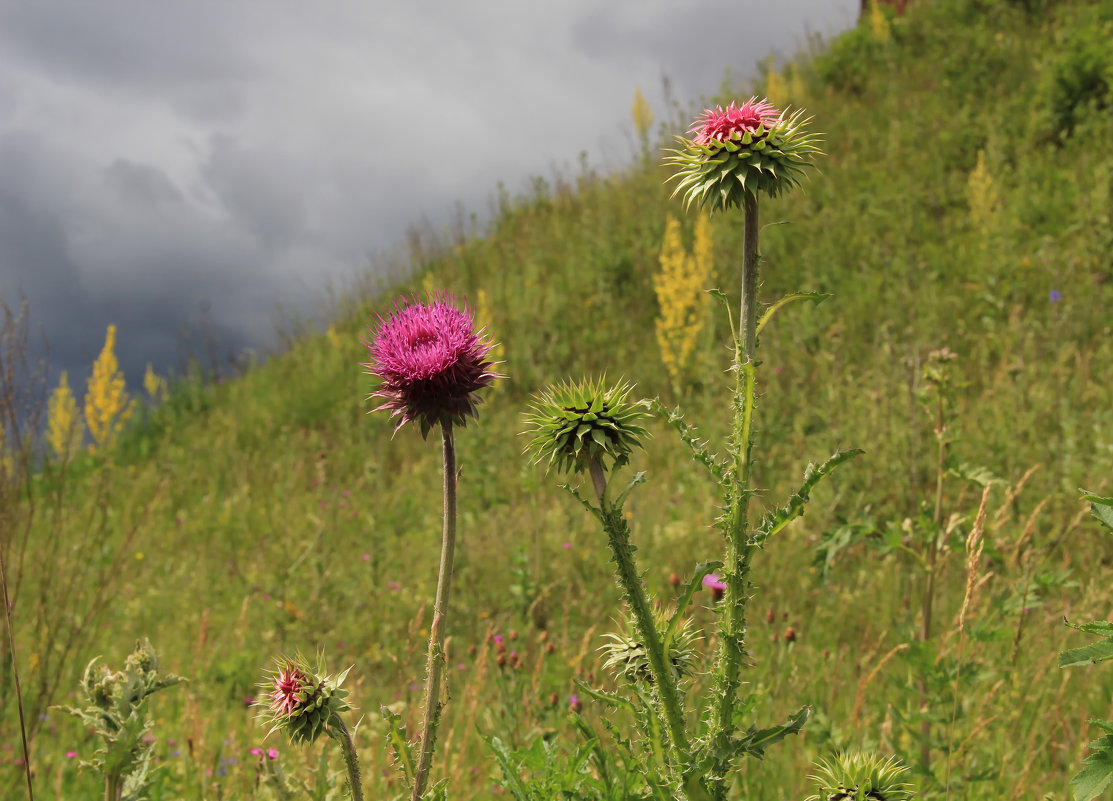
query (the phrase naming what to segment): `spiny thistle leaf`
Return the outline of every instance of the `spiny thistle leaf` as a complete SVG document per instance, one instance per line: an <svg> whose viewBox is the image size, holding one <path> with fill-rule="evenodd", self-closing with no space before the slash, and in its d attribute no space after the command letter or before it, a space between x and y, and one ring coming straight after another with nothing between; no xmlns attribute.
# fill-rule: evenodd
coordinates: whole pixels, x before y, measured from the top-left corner
<svg viewBox="0 0 1113 801"><path fill-rule="evenodd" d="M763 547L768 538L781 530L794 519L803 514L805 505L810 500L810 493L816 484L842 463L865 452L860 449L853 449L845 451L838 451L817 468L814 464L809 464L805 471L804 480L799 490L791 496L785 505L765 515L757 529L750 539L750 544Z"/></svg>

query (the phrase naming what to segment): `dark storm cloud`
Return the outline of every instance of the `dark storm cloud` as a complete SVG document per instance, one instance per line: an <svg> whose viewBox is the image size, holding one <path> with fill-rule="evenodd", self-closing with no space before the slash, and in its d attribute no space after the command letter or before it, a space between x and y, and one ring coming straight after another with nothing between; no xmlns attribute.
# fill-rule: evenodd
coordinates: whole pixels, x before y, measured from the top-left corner
<svg viewBox="0 0 1113 801"><path fill-rule="evenodd" d="M134 389L148 361L163 371L177 361L181 332L191 328L197 352L203 323L221 342L221 354L274 345L276 304L302 316L314 314L323 286L346 281L369 265L369 257L397 246L414 223L447 224L463 206L483 213L498 181L522 190L528 176L575 164L582 150L602 169L623 164L631 155L629 107L637 86L661 115L660 77L668 74L681 101L716 90L727 68L743 75L772 48L790 54L804 41L805 28L828 30L850 23L858 2L805 0L770 3L571 0L543 5L506 0L380 4L306 3L301 0L38 0L0 3L0 293L26 292L34 321L50 341L54 366L71 371L71 385L80 386L111 322L119 327L117 353Z"/></svg>

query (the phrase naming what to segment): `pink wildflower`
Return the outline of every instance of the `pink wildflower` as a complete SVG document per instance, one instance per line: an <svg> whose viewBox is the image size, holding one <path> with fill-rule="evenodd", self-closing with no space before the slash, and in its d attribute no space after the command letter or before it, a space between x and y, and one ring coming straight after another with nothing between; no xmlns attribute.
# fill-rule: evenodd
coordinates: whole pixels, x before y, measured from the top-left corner
<svg viewBox="0 0 1113 801"><path fill-rule="evenodd" d="M488 358L491 347L475 329L472 315L466 306L459 307L452 295L440 294L427 304L411 299L396 300L393 313L378 320L370 341L363 341L369 350L370 361L362 365L382 382L373 396L386 401L375 410L389 410L392 417L400 417L395 432L408 422L417 421L424 437L437 424L453 423L464 425L468 416L477 416L477 391L491 384L498 376Z"/></svg>
<svg viewBox="0 0 1113 801"><path fill-rule="evenodd" d="M285 667L275 676L270 708L276 714L287 715L291 714L303 699L299 695L307 682L307 678L303 672L288 662Z"/></svg>
<svg viewBox="0 0 1113 801"><path fill-rule="evenodd" d="M713 142L720 144L731 139L734 133L755 133L760 126L767 129L780 119L780 113L770 102L753 97L739 107L733 101L725 111L721 106L704 111L702 118L696 120L689 132L695 135L693 142L702 145L709 145Z"/></svg>
<svg viewBox="0 0 1113 801"><path fill-rule="evenodd" d="M726 584L720 580L720 575L713 573L706 574L701 583L710 590L713 601L718 601L722 599L727 588Z"/></svg>

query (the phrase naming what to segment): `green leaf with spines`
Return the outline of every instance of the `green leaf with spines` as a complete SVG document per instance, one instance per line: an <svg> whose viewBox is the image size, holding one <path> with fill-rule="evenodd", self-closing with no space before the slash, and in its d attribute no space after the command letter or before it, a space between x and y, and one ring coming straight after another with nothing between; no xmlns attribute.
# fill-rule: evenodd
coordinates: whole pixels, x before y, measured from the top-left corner
<svg viewBox="0 0 1113 801"><path fill-rule="evenodd" d="M784 505L766 514L749 539L749 544L759 547L763 547L768 538L776 534L795 518L803 514L806 505L815 486L841 464L863 453L862 449L852 449L844 451L837 451L817 468L813 462L807 466L801 486L788 500Z"/></svg>

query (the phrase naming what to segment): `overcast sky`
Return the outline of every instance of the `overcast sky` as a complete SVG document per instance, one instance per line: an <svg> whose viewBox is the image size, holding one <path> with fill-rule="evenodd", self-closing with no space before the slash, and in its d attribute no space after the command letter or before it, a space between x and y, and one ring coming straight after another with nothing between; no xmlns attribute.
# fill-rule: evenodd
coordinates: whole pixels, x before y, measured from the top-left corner
<svg viewBox="0 0 1113 801"><path fill-rule="evenodd" d="M203 317L225 353L275 345L276 305L312 316L329 281L341 285L402 243L407 227L423 220L442 226L453 219L458 202L483 220L498 181L523 191L530 176L575 163L583 150L599 171L623 167L632 157L631 102L639 86L659 118L663 113L662 74L684 105L716 90L727 72L744 77L771 51L787 56L803 46L809 32L834 33L853 23L859 0L697 1L673 0L461 0L457 2L313 2L292 0L0 0L0 298L30 300L33 330L49 340L53 376L67 368L79 396L110 322L118 326L117 353L134 392L149 361L161 372L180 367L182 330L198 331Z"/></svg>

